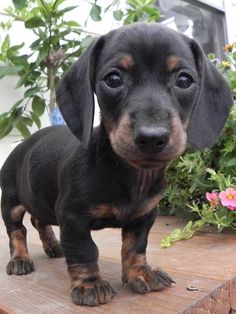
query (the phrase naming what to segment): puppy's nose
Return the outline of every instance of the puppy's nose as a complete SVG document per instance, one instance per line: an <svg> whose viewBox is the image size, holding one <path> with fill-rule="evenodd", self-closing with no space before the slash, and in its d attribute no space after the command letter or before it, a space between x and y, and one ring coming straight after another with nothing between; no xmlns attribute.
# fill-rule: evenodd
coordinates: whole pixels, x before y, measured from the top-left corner
<svg viewBox="0 0 236 314"><path fill-rule="evenodd" d="M165 147L169 140L170 131L163 127L141 127L136 131L135 138L135 142L136 144L142 152L149 153L156 153L161 151Z"/></svg>

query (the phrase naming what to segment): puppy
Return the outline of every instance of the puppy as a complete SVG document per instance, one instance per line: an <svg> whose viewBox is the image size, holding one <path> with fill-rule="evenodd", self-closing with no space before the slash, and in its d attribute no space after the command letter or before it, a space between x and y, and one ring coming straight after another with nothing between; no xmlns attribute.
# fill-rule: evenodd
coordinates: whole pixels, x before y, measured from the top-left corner
<svg viewBox="0 0 236 314"><path fill-rule="evenodd" d="M50 127L40 130L14 149L6 161L1 171L2 203L1 201L2 214L10 241L11 258L7 266L7 274L24 275L33 271L34 267L26 245L26 229L21 222L26 211L30 212L33 226L38 230L46 254L50 257L65 256L71 281L71 291L72 299L75 304L92 306L109 302L114 293L113 288L100 276L98 262L98 249L91 236L91 231L109 227L122 228L122 281L130 285L134 291L141 294L155 290L163 290L171 285L172 279L160 269L152 269L148 264L146 258L146 250L148 235L157 215L156 207L163 194L165 183L165 170L170 162L184 152L187 143L198 150L212 146L223 127L233 102L230 90L222 76L209 61L196 41L161 25L141 23L122 27L96 39L93 43L62 79L57 92L57 101L68 126L60 126ZM97 97L101 112L101 124L93 130L94 101L94 92ZM60 225L60 245L54 236L51 225Z"/></svg>

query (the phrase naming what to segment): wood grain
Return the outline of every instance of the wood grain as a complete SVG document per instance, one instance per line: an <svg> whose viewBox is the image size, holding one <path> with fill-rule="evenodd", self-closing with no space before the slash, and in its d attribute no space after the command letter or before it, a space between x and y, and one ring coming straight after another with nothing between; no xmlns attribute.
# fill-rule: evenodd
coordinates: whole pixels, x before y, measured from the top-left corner
<svg viewBox="0 0 236 314"><path fill-rule="evenodd" d="M108 280L117 293L109 304L99 306L95 308L79 307L71 303L69 288L70 283L65 264L64 258L56 259L49 259L43 251L37 232L31 225L27 216L24 223L28 230L28 242L29 252L34 262L37 271L25 276L8 276L5 271L9 257L8 240L3 222L0 222L0 314L51 313L59 314L76 313L82 313L143 314L174 314L178 313L193 314L197 313L223 314L236 311L236 253L236 233L231 231L220 234L212 232L208 233L200 233L191 240L179 242L169 249L160 249L160 239L175 228L183 225L180 221L172 217L160 217L151 231L147 255L149 262L152 266L160 267L171 275L177 284L162 292L154 292L144 295L139 295L132 292L128 286L121 284L121 231L117 229L106 229L94 232L93 237L100 250L100 269L104 279ZM189 291L185 288L191 285L199 286L199 291ZM58 228L53 228L58 237Z"/></svg>

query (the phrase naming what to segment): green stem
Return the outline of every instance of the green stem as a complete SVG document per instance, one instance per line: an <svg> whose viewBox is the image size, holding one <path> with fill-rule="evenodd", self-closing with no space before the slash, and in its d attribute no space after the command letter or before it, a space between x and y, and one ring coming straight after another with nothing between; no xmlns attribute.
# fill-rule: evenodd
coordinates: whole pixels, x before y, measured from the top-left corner
<svg viewBox="0 0 236 314"><path fill-rule="evenodd" d="M50 94L50 98L49 105L50 113L56 105L56 94L55 77L55 70L53 66L51 65L49 65L48 68L48 79Z"/></svg>

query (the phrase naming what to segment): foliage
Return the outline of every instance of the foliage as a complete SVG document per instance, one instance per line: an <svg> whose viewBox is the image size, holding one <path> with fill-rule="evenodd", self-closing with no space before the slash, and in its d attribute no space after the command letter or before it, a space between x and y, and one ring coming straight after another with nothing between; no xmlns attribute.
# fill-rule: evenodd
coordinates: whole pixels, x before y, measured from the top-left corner
<svg viewBox="0 0 236 314"><path fill-rule="evenodd" d="M221 190L225 189L231 185L236 186L236 144L236 108L233 106L230 116L222 133L217 143L212 149L208 149L201 152L188 151L181 157L172 163L167 172L167 187L165 197L160 204L160 212L162 213L175 214L186 219L195 219L199 216L194 212L190 211L188 206L192 201L199 202L204 200L204 196L206 192L216 190Z"/></svg>
<svg viewBox="0 0 236 314"><path fill-rule="evenodd" d="M11 75L18 77L16 88L24 87L25 91L23 97L17 101L7 113L1 114L0 119L0 138L6 136L15 126L25 138L30 135L29 127L35 123L39 129L41 125L40 118L46 108L47 96L47 92L50 91L50 96L49 105L52 109L55 105L55 89L62 72L68 68L75 57L78 57L83 49L85 41L89 38L83 34L78 22L66 19L66 14L76 7L62 7L64 0L51 1L35 0L27 1L14 0L14 7L9 7L5 9L4 14L10 19L7 23L1 25L6 32L5 38L3 39L0 52L0 60L3 64L0 68L0 78ZM28 48L29 52L22 54L22 47L26 48L24 42L17 45L12 45L8 32L16 21L24 24L25 29L34 34L34 40Z"/></svg>
<svg viewBox="0 0 236 314"><path fill-rule="evenodd" d="M133 23L139 21L143 21L152 22L157 21L160 17L160 12L155 6L155 0L128 0L126 1L127 5L127 10L124 10L120 9L120 1L116 0L114 0L111 4L111 5L106 8L105 11L111 8L112 6L116 6L116 8L113 12L113 17L117 20L121 20L123 19L124 24L128 24Z"/></svg>
<svg viewBox="0 0 236 314"><path fill-rule="evenodd" d="M193 202L191 206L189 204L190 209L197 214L200 219L194 221L189 221L182 230L180 229L175 229L171 234L164 237L161 241L161 247L166 248L170 247L174 242L181 240L189 239L193 237L196 232L200 231L207 226L216 226L219 232L223 231L224 228L229 227L236 229L236 191L232 188L227 188L226 191L222 191L219 193L214 192L210 193L206 193L207 203L205 202L198 203ZM216 178L218 174L214 173L214 177ZM221 177L217 179L221 181Z"/></svg>
<svg viewBox="0 0 236 314"><path fill-rule="evenodd" d="M127 0L127 9L120 10L120 1L114 0L108 7L104 8L99 5L96 0L92 0L87 4L91 6L88 18L83 25L76 21L67 18L69 12L75 9L78 6L66 6L66 0L13 0L14 6L6 8L1 14L9 18L8 22L0 23L0 28L5 32L5 36L0 47L0 79L6 77L14 75L18 78L16 88L25 88L24 96L14 104L9 111L0 115L0 139L9 134L13 128L17 128L24 138L30 135L30 128L33 124L40 128L41 124L40 118L48 106L50 112L56 105L55 92L57 85L62 75L79 56L92 40L92 35L84 30L89 18L98 23L102 18L102 14L111 10L115 19L127 23L125 24L144 19L150 21L156 21L159 17L159 10L154 6L155 0ZM20 23L24 25L25 30L30 32L34 35L34 39L29 48L23 42L16 45L12 45L9 32L15 23Z"/></svg>
<svg viewBox="0 0 236 314"><path fill-rule="evenodd" d="M211 204L205 204L205 194L211 191L223 191L230 187L236 187L236 108L234 106L223 132L215 146L211 149L206 150L202 152L193 152L189 151L183 156L172 164L168 173L168 186L166 194L166 198L161 204L161 211L165 211L166 206L170 208L169 213L178 215L188 219L191 219L183 229L176 229L169 235L163 238L161 242L161 247L168 247L176 241L190 238L198 231L202 229L209 224L216 225L220 232L226 227L230 227L235 228L236 218L236 211L231 212L220 203L213 211ZM227 79L233 92L234 97L236 97L236 50L235 44L231 44L224 47L225 55L226 60L221 62L212 53L209 57L211 61L215 64Z"/></svg>
<svg viewBox="0 0 236 314"><path fill-rule="evenodd" d="M221 61L221 62L216 58L215 54L209 54L209 58L218 68L221 71L228 81L233 93L234 98L236 98L236 43L232 43L225 46L224 49L225 60Z"/></svg>
<svg viewBox="0 0 236 314"><path fill-rule="evenodd" d="M197 202L204 199L203 195L209 191L222 188L218 183L211 179L208 169L214 169L217 173L217 175L222 177L221 182L227 182L229 176L235 185L236 178L234 174L236 175L236 108L233 106L230 116L218 141L212 149L207 149L201 152L196 152L189 150L181 157L172 163L167 172L167 184L166 197L160 204L160 212L163 213L175 214L187 218L195 218L198 216L194 213L190 212L186 205L187 204L194 200ZM227 51L226 56L232 62L225 67L225 61L220 62L216 60L214 55L210 55L210 60L217 65L226 77L231 85L233 92L236 87L231 79L233 75L232 74L236 75L235 47L231 51Z"/></svg>

